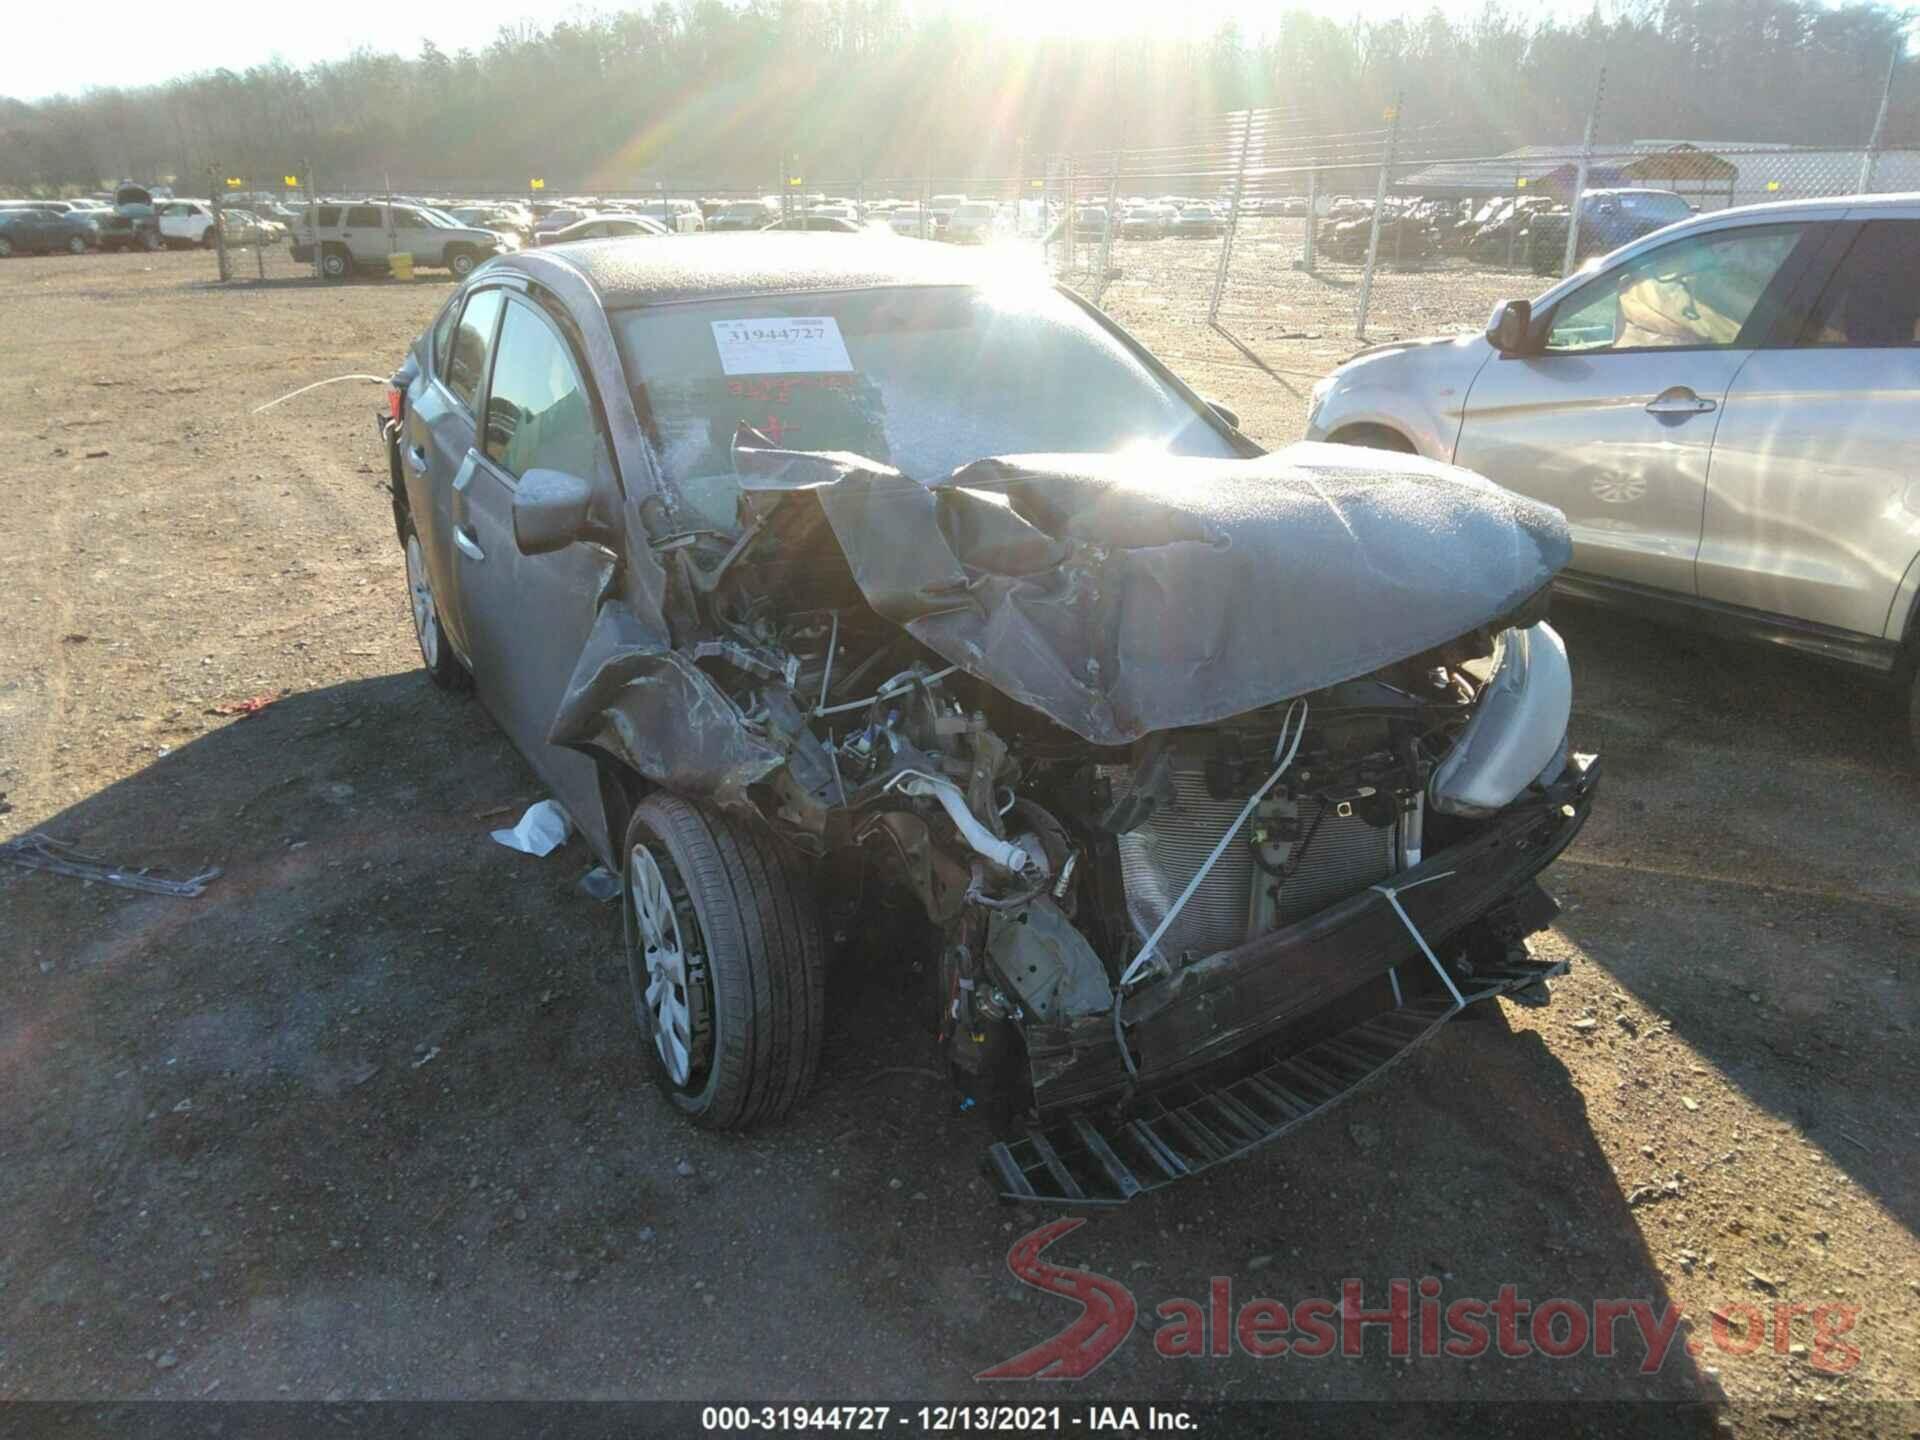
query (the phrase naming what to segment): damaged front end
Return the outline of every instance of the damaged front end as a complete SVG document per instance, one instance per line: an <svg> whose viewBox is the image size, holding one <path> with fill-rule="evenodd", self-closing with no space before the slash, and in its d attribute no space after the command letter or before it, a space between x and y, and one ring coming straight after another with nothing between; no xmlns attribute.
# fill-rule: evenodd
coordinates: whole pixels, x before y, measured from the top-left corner
<svg viewBox="0 0 1920 1440"><path fill-rule="evenodd" d="M766 825L815 862L850 925L864 896L910 892L936 935L940 1048L958 1086L1011 1128L989 1159L1004 1194L1029 1200L1114 1201L1238 1155L1302 1122L1393 1065L1465 1004L1498 993L1539 993L1552 968L1529 958L1524 943L1556 910L1533 878L1577 833L1593 800L1597 762L1567 753L1570 683L1565 650L1544 617L1547 586L1569 551L1559 514L1444 466L1307 448L1251 461L1069 456L994 458L928 483L854 455L784 452L743 430L733 452L743 498L736 532L691 531L659 539L671 644L605 603L551 739L610 752L643 775Z"/></svg>

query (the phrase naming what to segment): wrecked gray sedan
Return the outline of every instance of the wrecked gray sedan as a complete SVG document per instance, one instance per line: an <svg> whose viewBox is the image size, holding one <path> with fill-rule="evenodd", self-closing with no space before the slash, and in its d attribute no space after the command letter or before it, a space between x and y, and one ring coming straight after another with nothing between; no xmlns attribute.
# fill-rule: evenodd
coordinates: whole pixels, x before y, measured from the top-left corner
<svg viewBox="0 0 1920 1440"><path fill-rule="evenodd" d="M644 246L599 241L500 258L464 283L397 373L381 423L422 658L436 683L472 687L624 885L632 1005L663 1088L696 1123L734 1129L782 1115L809 1087L822 1040L827 939L912 912L942 1068L999 1128L987 1164L1006 1196L1088 1203L1119 1200L1250 1151L1374 1079L1465 1007L1503 993L1538 1002L1554 969L1525 946L1556 910L1534 879L1584 823L1599 771L1567 748L1570 671L1544 605L1569 543L1561 515L1463 472L1406 457L1309 445L1266 456L1111 322L1070 294L942 247L769 235Z"/></svg>

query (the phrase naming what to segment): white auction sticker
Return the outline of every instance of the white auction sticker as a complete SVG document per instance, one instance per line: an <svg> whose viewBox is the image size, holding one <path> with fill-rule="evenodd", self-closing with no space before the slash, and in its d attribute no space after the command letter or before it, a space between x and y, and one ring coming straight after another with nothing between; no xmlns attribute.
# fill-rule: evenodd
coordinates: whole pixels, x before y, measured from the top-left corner
<svg viewBox="0 0 1920 1440"><path fill-rule="evenodd" d="M845 373L853 369L836 319L829 317L779 317L711 322L723 372L727 376L802 373Z"/></svg>

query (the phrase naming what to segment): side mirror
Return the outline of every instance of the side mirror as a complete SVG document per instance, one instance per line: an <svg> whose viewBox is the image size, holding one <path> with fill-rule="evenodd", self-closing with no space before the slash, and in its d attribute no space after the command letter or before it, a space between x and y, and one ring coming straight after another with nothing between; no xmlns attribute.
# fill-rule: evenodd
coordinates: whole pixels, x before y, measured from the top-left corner
<svg viewBox="0 0 1920 1440"><path fill-rule="evenodd" d="M1207 399L1206 403L1209 409L1230 428L1238 430L1241 422L1237 413L1220 402Z"/></svg>
<svg viewBox="0 0 1920 1440"><path fill-rule="evenodd" d="M611 528L595 515L596 489L588 480L555 470L534 469L520 477L511 508L515 545L522 554L532 556L554 552L581 541L605 541Z"/></svg>
<svg viewBox="0 0 1920 1440"><path fill-rule="evenodd" d="M1523 299L1511 299L1496 303L1485 331L1485 337L1494 348L1504 354L1525 354L1529 348L1532 314L1530 301Z"/></svg>

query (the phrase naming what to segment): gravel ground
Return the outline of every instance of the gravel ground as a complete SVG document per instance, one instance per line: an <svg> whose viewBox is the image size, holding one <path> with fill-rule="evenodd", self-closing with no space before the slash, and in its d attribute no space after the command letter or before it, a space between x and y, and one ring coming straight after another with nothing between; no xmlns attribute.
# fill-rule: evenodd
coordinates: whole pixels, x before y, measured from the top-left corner
<svg viewBox="0 0 1920 1440"><path fill-rule="evenodd" d="M1048 1253L1130 1286L1142 1329L1082 1386L982 1388L970 1378L1064 1326L1073 1310L1009 1276L1007 1246L1045 1216L995 1206L975 1167L984 1133L949 1112L911 1018L914 965L874 940L837 958L822 1087L788 1125L742 1139L692 1133L649 1086L622 1011L617 914L574 888L590 861L578 841L543 862L507 852L486 835L540 792L479 708L429 688L417 668L372 423L373 385L339 384L253 417L251 407L321 377L387 371L447 291L444 280L214 289L202 255L16 260L0 266L9 347L0 387L8 525L0 529L0 836L40 828L124 864L225 872L199 900L154 897L1 866L0 870L0 1398L680 1397L1210 1400L1257 1398L1732 1401L1719 1423L1752 1434L1908 1432L1920 1380L1916 1062L1920 788L1890 700L1811 663L1569 608L1559 618L1577 665L1575 745L1603 752L1607 778L1593 821L1548 877L1567 909L1545 948L1575 962L1551 1006L1454 1026L1394 1081L1268 1153L1091 1221ZM1206 1294L1210 1276L1286 1302L1433 1275L1452 1297L1636 1297L1682 1307L1680 1336L1655 1374L1626 1327L1616 1356L1397 1360L1373 1332L1360 1359L1159 1358L1156 1305ZM1298 275L1280 239L1241 252L1229 320L1246 351L1200 324L1214 246L1122 245L1109 306L1267 444L1298 434L1307 384L1353 346L1345 280ZM1536 290L1527 278L1435 273L1377 287L1375 335L1476 324L1495 295ZM1806 1309L1763 1336L1744 1327L1780 1307L1849 1306L1848 1351L1823 1347Z"/></svg>

